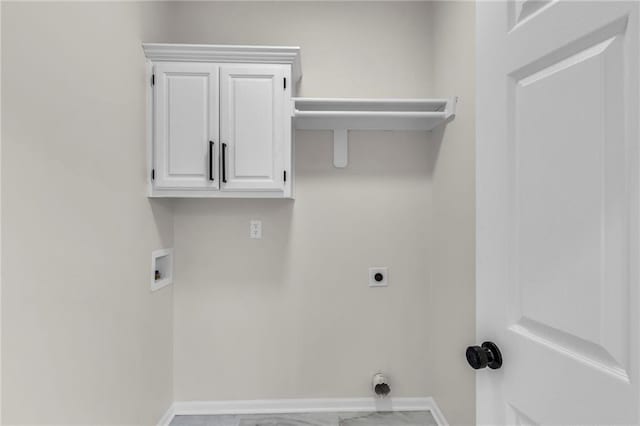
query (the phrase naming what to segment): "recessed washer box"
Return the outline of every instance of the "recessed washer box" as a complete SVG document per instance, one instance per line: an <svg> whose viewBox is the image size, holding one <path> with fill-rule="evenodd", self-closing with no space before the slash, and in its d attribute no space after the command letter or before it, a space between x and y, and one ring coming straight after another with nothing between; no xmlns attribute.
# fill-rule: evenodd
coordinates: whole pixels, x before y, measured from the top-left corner
<svg viewBox="0 0 640 426"><path fill-rule="evenodd" d="M160 249L152 252L151 273L151 283L150 287L151 291L156 291L172 283L173 277L173 251L172 247L167 249Z"/></svg>

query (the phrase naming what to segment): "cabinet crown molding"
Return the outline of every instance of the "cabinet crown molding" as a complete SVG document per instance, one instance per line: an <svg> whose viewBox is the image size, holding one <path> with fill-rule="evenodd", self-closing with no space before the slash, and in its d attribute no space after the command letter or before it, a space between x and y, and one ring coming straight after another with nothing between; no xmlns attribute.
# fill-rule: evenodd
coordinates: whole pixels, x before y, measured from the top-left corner
<svg viewBox="0 0 640 426"><path fill-rule="evenodd" d="M293 46L261 46L239 45L215 45L193 44L157 43L143 43L142 45L146 58L153 62L165 61L186 62L222 62L237 63L276 64L290 64L292 68L292 79L297 82L302 76L301 61L301 48Z"/></svg>

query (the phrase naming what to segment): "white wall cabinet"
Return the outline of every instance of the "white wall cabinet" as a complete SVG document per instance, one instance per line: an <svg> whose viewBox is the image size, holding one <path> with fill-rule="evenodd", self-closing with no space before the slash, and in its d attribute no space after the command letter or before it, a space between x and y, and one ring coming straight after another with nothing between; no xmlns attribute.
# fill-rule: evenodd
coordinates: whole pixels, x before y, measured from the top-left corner
<svg viewBox="0 0 640 426"><path fill-rule="evenodd" d="M291 102L287 96L286 79L291 80L286 66L278 65L266 66L223 66L220 72L220 95L221 117L220 136L222 143L221 147L223 156L222 182L221 186L224 191L249 191L253 190L274 191L285 191L286 174L290 161L291 121L291 108L285 109L286 101Z"/></svg>
<svg viewBox="0 0 640 426"><path fill-rule="evenodd" d="M218 83L219 69L217 65L198 63L161 63L154 66L153 120L154 128L152 181L154 189L169 190L211 191L219 189L218 166L219 153L214 144L219 140L219 122Z"/></svg>
<svg viewBox="0 0 640 426"><path fill-rule="evenodd" d="M146 44L142 46L147 57L150 86L148 97L149 110L149 195L153 197L209 197L292 198L292 88L300 75L299 48Z"/></svg>

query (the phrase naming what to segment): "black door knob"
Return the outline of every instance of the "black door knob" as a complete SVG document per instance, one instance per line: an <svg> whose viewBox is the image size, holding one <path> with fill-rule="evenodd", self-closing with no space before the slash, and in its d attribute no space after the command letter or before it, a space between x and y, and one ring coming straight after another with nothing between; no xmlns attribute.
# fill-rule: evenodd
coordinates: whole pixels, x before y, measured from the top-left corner
<svg viewBox="0 0 640 426"><path fill-rule="evenodd" d="M469 346L466 350L466 358L470 366L475 369L480 369L488 367L492 369L499 369L502 365L502 356L498 347L492 342L486 341L480 346Z"/></svg>

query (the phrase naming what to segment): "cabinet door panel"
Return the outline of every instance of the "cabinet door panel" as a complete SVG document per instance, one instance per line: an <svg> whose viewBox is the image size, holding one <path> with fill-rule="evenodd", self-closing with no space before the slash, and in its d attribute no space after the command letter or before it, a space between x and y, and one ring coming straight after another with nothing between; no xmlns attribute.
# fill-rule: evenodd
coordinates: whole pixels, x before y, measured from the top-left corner
<svg viewBox="0 0 640 426"><path fill-rule="evenodd" d="M262 65L258 66L226 66L221 68L221 121L220 126L221 142L227 144L225 163L226 173L225 180L222 184L222 190L249 190L268 191L273 190L282 191L284 187L283 173L288 156L286 151L290 145L285 142L288 136L287 126L290 126L290 115L285 114L285 96L289 92L284 86L284 78L288 77L288 67L277 65Z"/></svg>
<svg viewBox="0 0 640 426"><path fill-rule="evenodd" d="M155 188L175 188L205 190L216 190L219 184L217 165L218 133L218 66L211 64L187 63L162 63L154 66L155 82L154 101L155 105L154 146ZM215 142L212 146L209 141Z"/></svg>

